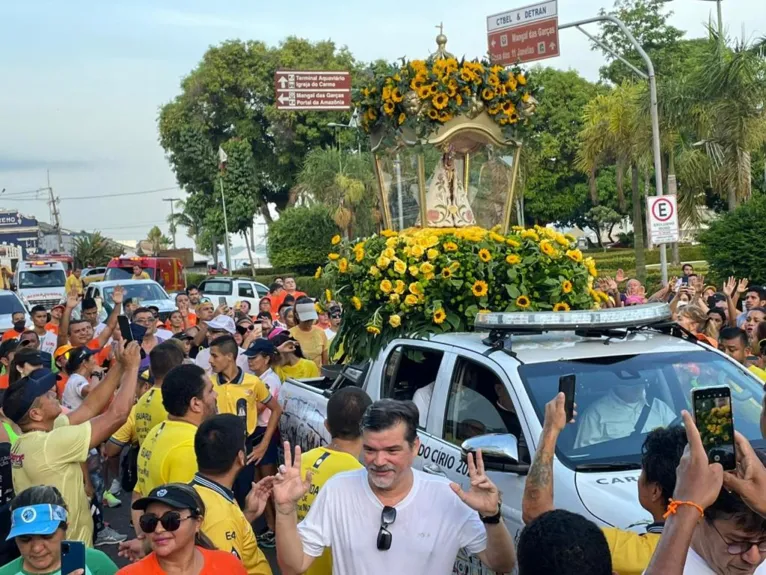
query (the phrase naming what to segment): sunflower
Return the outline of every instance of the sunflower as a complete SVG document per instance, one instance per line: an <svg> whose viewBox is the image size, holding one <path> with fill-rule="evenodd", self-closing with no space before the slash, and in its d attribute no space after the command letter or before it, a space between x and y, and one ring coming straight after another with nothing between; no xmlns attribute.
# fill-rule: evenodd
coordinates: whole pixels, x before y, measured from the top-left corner
<svg viewBox="0 0 766 575"><path fill-rule="evenodd" d="M395 231L388 229L381 231L380 235L387 238L390 238L398 235L399 234Z"/></svg>
<svg viewBox="0 0 766 575"><path fill-rule="evenodd" d="M438 309L433 312L433 322L437 324L441 324L445 321L447 316L446 315L445 311L441 308Z"/></svg>
<svg viewBox="0 0 766 575"><path fill-rule="evenodd" d="M481 280L476 280L472 287L472 292L475 297L482 297L487 295L488 291L488 287L487 283Z"/></svg>
<svg viewBox="0 0 766 575"><path fill-rule="evenodd" d="M401 316L395 314L389 317L389 323L392 327L396 328L400 327L401 323Z"/></svg>
<svg viewBox="0 0 766 575"><path fill-rule="evenodd" d="M595 277L597 276L597 272L595 260L591 257L589 257L584 260L584 264L586 267L590 276Z"/></svg>
<svg viewBox="0 0 766 575"><path fill-rule="evenodd" d="M453 118L452 114L445 110L444 110L440 112L439 117L439 121L443 123L445 123L449 121Z"/></svg>
<svg viewBox="0 0 766 575"><path fill-rule="evenodd" d="M336 235L332 237L331 242L332 245L336 245L340 243L342 240L342 239L340 235Z"/></svg>
<svg viewBox="0 0 766 575"><path fill-rule="evenodd" d="M399 274L404 274L407 270L407 266L405 262L397 259L394 263L394 271Z"/></svg>
<svg viewBox="0 0 766 575"><path fill-rule="evenodd" d="M449 267L452 272L452 273L456 273L460 268L460 263L457 261L455 261L451 263Z"/></svg>
<svg viewBox="0 0 766 575"><path fill-rule="evenodd" d="M486 101L490 101L491 100L495 97L495 93L492 89L488 88L484 88L481 93L481 97Z"/></svg>
<svg viewBox="0 0 766 575"><path fill-rule="evenodd" d="M428 110L428 117L432 120L438 120L439 118L439 113L436 109L432 108Z"/></svg>
<svg viewBox="0 0 766 575"><path fill-rule="evenodd" d="M364 248L355 248L354 251L355 257L355 261L360 263L363 259L365 254Z"/></svg>
<svg viewBox="0 0 766 575"><path fill-rule="evenodd" d="M379 268L375 266L371 266L368 271L368 274L373 277L376 277L381 274Z"/></svg>
<svg viewBox="0 0 766 575"><path fill-rule="evenodd" d="M557 233L555 236L555 241L560 245L563 247L569 247L570 242L569 241L563 234Z"/></svg>
<svg viewBox="0 0 766 575"><path fill-rule="evenodd" d="M516 248L520 247L520 243L517 241L513 239L507 239L506 242L506 244L512 247Z"/></svg>
<svg viewBox="0 0 766 575"><path fill-rule="evenodd" d="M366 327L366 331L371 334L375 336L379 335L381 330L377 327L373 325L369 325Z"/></svg>
<svg viewBox="0 0 766 575"><path fill-rule="evenodd" d="M448 252L454 252L458 250L458 246L456 243L452 242L445 242L443 245L443 249Z"/></svg>
<svg viewBox="0 0 766 575"><path fill-rule="evenodd" d="M314 275L314 279L318 279L321 277L323 270L321 266L319 267L318 267Z"/></svg>
<svg viewBox="0 0 766 575"><path fill-rule="evenodd" d="M509 101L504 102L501 107L503 111L506 115L510 115L512 113L516 110L515 106L513 102L509 100Z"/></svg>
<svg viewBox="0 0 766 575"><path fill-rule="evenodd" d="M357 311L361 310L362 306L362 302L360 298L356 296L351 297L351 302L353 306Z"/></svg>
<svg viewBox="0 0 766 575"><path fill-rule="evenodd" d="M440 110L445 109L449 102L449 97L445 94L441 93L437 93L432 100L432 104L436 109Z"/></svg>
<svg viewBox="0 0 766 575"><path fill-rule="evenodd" d="M399 103L403 101L403 96L400 91L398 87L396 87L392 90L391 95L391 100L396 103Z"/></svg>
<svg viewBox="0 0 766 575"><path fill-rule="evenodd" d="M490 85L495 88L498 88L500 85L500 80L497 74L494 73L490 73L487 80Z"/></svg>
<svg viewBox="0 0 766 575"><path fill-rule="evenodd" d="M531 303L528 297L524 295L522 295L517 298L515 302L516 306L522 309L526 309L530 307Z"/></svg>
<svg viewBox="0 0 766 575"><path fill-rule="evenodd" d="M380 282L380 289L382 292L387 294L391 292L393 288L393 286L390 280L386 279L385 279Z"/></svg>
<svg viewBox="0 0 766 575"><path fill-rule="evenodd" d="M524 75L522 74L518 74L516 77L516 79L519 85L523 85L522 86L527 84L527 81Z"/></svg>
<svg viewBox="0 0 766 575"><path fill-rule="evenodd" d="M400 113L397 120L399 125L403 124L406 120L406 115L403 111L402 113Z"/></svg>
<svg viewBox="0 0 766 575"><path fill-rule="evenodd" d="M573 288L573 287L572 283L568 280L564 280L561 285L562 291L565 294L571 293Z"/></svg>
<svg viewBox="0 0 766 575"><path fill-rule="evenodd" d="M495 232L490 232L490 235L489 233L491 239L496 242L503 243L505 242L505 237Z"/></svg>
<svg viewBox="0 0 766 575"><path fill-rule="evenodd" d="M442 278L446 279L450 279L452 276L452 272L450 268L446 268L442 269L441 274Z"/></svg>
<svg viewBox="0 0 766 575"><path fill-rule="evenodd" d="M540 248L543 253L548 256L552 257L556 255L556 250L549 240L542 240L540 243Z"/></svg>
<svg viewBox="0 0 766 575"><path fill-rule="evenodd" d="M583 258L582 253L580 250L568 250L565 255L575 262L579 263L582 262Z"/></svg>
<svg viewBox="0 0 766 575"><path fill-rule="evenodd" d="M539 241L539 237L537 233L533 230L522 230L521 233L521 237L524 239L531 239L535 241Z"/></svg>
<svg viewBox="0 0 766 575"><path fill-rule="evenodd" d="M333 298L331 290L327 289L325 289L325 299L328 303L329 302L333 300Z"/></svg>
<svg viewBox="0 0 766 575"><path fill-rule="evenodd" d="M460 72L460 76L463 81L466 82L471 82L475 76L473 72L465 67L463 67Z"/></svg>
<svg viewBox="0 0 766 575"><path fill-rule="evenodd" d="M328 253L328 257L331 261L335 261L339 259L340 257L341 256L337 253L330 253L329 255Z"/></svg>
<svg viewBox="0 0 766 575"><path fill-rule="evenodd" d="M515 254L509 254L505 259L506 263L510 265L515 265L519 264L521 261L521 257Z"/></svg>
<svg viewBox="0 0 766 575"><path fill-rule="evenodd" d="M383 87L382 92L382 98L385 100L389 100L391 96L391 92L392 90L390 86L391 85L387 85Z"/></svg>
<svg viewBox="0 0 766 575"><path fill-rule="evenodd" d="M463 102L463 98L462 95L458 94L455 97L455 101L458 106L462 106Z"/></svg>
<svg viewBox="0 0 766 575"><path fill-rule="evenodd" d="M481 261L485 263L491 261L492 257L488 249L480 249L478 253L478 256Z"/></svg>
<svg viewBox="0 0 766 575"><path fill-rule="evenodd" d="M395 104L391 101L386 101L383 106L383 110L386 115L391 116L393 115L395 108Z"/></svg>
<svg viewBox="0 0 766 575"><path fill-rule="evenodd" d="M570 307L567 303L563 302L558 302L560 303L555 304L552 311L556 312L569 311Z"/></svg>
<svg viewBox="0 0 766 575"><path fill-rule="evenodd" d="M429 98L431 94L430 85L424 84L419 88L418 88L417 92L420 99L427 99Z"/></svg>
<svg viewBox="0 0 766 575"><path fill-rule="evenodd" d="M339 262L338 265L340 274L341 273L347 273L348 271L348 261L346 258L342 258Z"/></svg>
<svg viewBox="0 0 766 575"><path fill-rule="evenodd" d="M414 295L410 294L405 297L404 302L406 305L411 306L415 306L418 302L418 297Z"/></svg>
<svg viewBox="0 0 766 575"><path fill-rule="evenodd" d="M367 112L366 113L366 117L368 121L375 121L377 118L377 113L374 108L368 108Z"/></svg>

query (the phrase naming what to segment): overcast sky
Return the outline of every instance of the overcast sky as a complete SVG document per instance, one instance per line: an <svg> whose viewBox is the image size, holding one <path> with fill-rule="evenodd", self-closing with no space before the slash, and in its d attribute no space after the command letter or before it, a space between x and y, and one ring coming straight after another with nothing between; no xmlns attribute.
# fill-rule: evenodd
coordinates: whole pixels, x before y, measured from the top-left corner
<svg viewBox="0 0 766 575"><path fill-rule="evenodd" d="M314 40L331 39L338 45L347 45L358 60L426 57L434 48L435 26L443 20L449 50L458 56L479 57L486 52L486 16L528 4L503 0L485 0L481 2L388 0L384 3L351 3L338 0L273 2L233 0L218 2L195 0L112 0L108 2L77 0L0 0L0 190L7 189L0 197L0 206L50 221L48 206L41 200L13 200L13 194L46 186L46 169L50 169L51 184L61 201L62 226L74 229L99 230L116 239L141 239L155 223L167 231L164 220L170 206L161 199L185 195L178 189L142 195L123 195L141 191L175 187L175 179L157 142L156 119L159 107L177 95L181 78L197 64L207 47L231 38L258 39L274 45L290 34ZM594 81L604 60L602 53L590 51L587 39L572 28L561 33L562 56L545 63L562 69L573 68ZM765 0L723 0L724 19L728 34L752 39L766 35L766 10L755 7ZM698 0L674 0L672 23L687 32L687 37L700 37L715 3ZM600 8L611 8L612 0L559 0L560 23L594 17ZM181 231L178 244L192 246ZM74 199L99 195L99 199Z"/></svg>

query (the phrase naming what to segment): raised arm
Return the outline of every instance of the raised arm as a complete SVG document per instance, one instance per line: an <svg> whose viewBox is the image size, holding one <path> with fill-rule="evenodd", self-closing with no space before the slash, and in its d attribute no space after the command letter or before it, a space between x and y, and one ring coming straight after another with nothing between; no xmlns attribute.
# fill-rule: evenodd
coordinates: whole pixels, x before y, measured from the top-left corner
<svg viewBox="0 0 766 575"><path fill-rule="evenodd" d="M121 378L123 370L122 364L118 361L114 361L107 373L106 377L88 393L80 407L68 414L68 417L71 425L76 425L91 420L101 413L105 408L114 395ZM120 354L116 352L115 355L119 356Z"/></svg>
<svg viewBox="0 0 766 575"><path fill-rule="evenodd" d="M68 344L69 340L69 334L68 334L71 315L72 311L77 305L80 298L76 289L71 289L67 295L66 303L64 312L63 312L59 327L57 341L57 348Z"/></svg>
<svg viewBox="0 0 766 575"><path fill-rule="evenodd" d="M122 304L124 296L124 290L121 286L117 285L114 289L112 297L113 299L113 308L107 320L105 329L100 333L98 338L99 344L102 348L108 342L118 323L118 317L122 310Z"/></svg>

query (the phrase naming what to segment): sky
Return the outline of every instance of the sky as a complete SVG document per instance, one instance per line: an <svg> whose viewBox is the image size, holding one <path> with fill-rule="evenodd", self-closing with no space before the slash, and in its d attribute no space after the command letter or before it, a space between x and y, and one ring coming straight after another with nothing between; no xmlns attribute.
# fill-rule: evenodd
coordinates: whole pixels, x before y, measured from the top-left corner
<svg viewBox="0 0 766 575"><path fill-rule="evenodd" d="M0 206L51 221L46 191L23 200L13 195L47 186L47 172L56 197L60 198L61 226L71 229L98 230L115 239L142 239L154 224L167 231L166 217L171 206L163 198L184 198L158 142L157 117L159 108L180 93L180 80L195 67L208 47L229 39L261 40L274 46L290 34L316 41L330 39L349 48L358 60L424 58L435 49L436 26L442 21L448 40L447 49L458 56L479 57L486 53L486 16L527 5L528 1L484 0L475 3L452 0L389 0L385 3L350 3L339 0L270 2L234 0L122 0L98 1L72 0L1 0L0 5L0 191ZM560 32L561 56L543 63L561 69L574 69L594 81L604 60L581 33L571 28ZM755 7L764 0L723 0L724 24L729 35L751 39L766 36L766 11ZM710 14L715 18L715 3L698 0L671 0L672 24L687 32L687 38L703 36ZM559 0L560 24L596 16L600 8L610 9L613 0ZM179 248L193 245L182 230L177 235ZM595 34L596 24L586 27Z"/></svg>

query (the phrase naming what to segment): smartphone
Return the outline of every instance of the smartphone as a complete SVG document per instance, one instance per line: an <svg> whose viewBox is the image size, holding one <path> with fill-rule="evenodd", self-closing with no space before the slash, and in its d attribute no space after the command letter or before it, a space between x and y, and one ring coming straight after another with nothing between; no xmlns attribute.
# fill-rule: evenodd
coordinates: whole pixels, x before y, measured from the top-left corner
<svg viewBox="0 0 766 575"><path fill-rule="evenodd" d="M689 281L689 280L688 276L683 276L681 279L681 283L684 285L688 285Z"/></svg>
<svg viewBox="0 0 766 575"><path fill-rule="evenodd" d="M734 470L736 465L733 416L730 390L727 386L692 389L692 400L696 425L698 429L710 463L720 463L724 470Z"/></svg>
<svg viewBox="0 0 766 575"><path fill-rule="evenodd" d="M237 416L242 418L243 422L247 425L247 400L243 398L236 401L236 406Z"/></svg>
<svg viewBox="0 0 766 575"><path fill-rule="evenodd" d="M130 322L127 317L123 315L118 315L118 323L121 334L126 343L134 340L131 329Z"/></svg>
<svg viewBox="0 0 766 575"><path fill-rule="evenodd" d="M222 297L224 296L220 297L219 298L219 305L227 305L227 302L226 297Z"/></svg>
<svg viewBox="0 0 766 575"><path fill-rule="evenodd" d="M86 566L85 560L86 556L84 543L77 541L71 541L65 540L61 542L61 574L68 574L80 569L85 570Z"/></svg>
<svg viewBox="0 0 766 575"><path fill-rule="evenodd" d="M572 374L559 377L559 393L563 392L565 395L565 404L566 418L567 422L570 422L574 416L574 402L576 383L576 376Z"/></svg>

